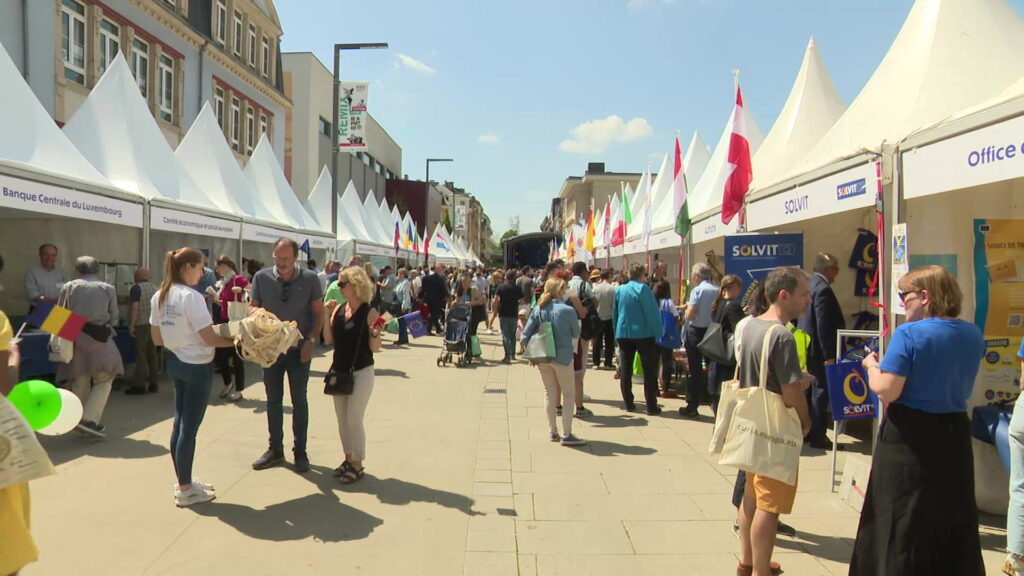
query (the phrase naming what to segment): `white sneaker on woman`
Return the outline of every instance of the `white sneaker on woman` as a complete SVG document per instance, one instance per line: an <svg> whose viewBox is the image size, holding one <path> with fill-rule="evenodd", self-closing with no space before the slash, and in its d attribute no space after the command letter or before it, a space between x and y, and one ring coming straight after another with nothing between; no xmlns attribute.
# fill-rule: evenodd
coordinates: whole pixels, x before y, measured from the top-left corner
<svg viewBox="0 0 1024 576"><path fill-rule="evenodd" d="M192 485L201 487L204 490L210 492L214 492L216 487L211 483L207 483L203 481L196 477L192 477ZM173 492L176 497L179 492L179 486L176 482L173 486Z"/></svg>
<svg viewBox="0 0 1024 576"><path fill-rule="evenodd" d="M186 507L215 500L216 496L214 492L206 490L198 483L193 483L192 487L188 490L176 493L176 505L179 507Z"/></svg>

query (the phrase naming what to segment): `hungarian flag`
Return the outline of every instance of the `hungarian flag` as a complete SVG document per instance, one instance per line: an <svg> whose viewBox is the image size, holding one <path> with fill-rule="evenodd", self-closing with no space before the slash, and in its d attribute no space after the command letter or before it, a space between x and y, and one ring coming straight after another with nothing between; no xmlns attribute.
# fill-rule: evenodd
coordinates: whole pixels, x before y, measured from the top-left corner
<svg viewBox="0 0 1024 576"><path fill-rule="evenodd" d="M621 198L619 215L612 232L611 245L615 247L623 245L627 235L628 227L632 222L632 216L629 204L630 202L625 190ZM630 188L627 183L627 190Z"/></svg>
<svg viewBox="0 0 1024 576"><path fill-rule="evenodd" d="M728 153L729 175L724 187L722 209L722 222L728 224L734 216L741 213L744 199L752 180L752 167L750 147L747 132L741 89L737 83L736 102L733 117L733 126ZM740 225L744 224L744 216L740 214Z"/></svg>
<svg viewBox="0 0 1024 576"><path fill-rule="evenodd" d="M690 227L690 221L687 202L687 188L684 171L682 150L678 134L675 143L673 181L673 210L676 215L675 229L676 233L682 237L687 235Z"/></svg>
<svg viewBox="0 0 1024 576"><path fill-rule="evenodd" d="M595 226L593 209L590 213L586 229L584 248L587 252L593 254L594 250L595 232Z"/></svg>

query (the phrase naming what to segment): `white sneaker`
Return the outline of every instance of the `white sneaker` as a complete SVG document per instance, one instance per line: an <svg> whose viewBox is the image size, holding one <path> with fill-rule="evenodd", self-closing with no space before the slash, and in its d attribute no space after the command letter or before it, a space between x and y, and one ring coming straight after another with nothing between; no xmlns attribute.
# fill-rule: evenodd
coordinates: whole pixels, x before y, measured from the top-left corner
<svg viewBox="0 0 1024 576"><path fill-rule="evenodd" d="M176 505L179 507L186 507L202 503L209 502L215 499L216 495L211 491L205 490L197 483L193 483L192 487L188 490L184 492L178 492L176 495Z"/></svg>
<svg viewBox="0 0 1024 576"><path fill-rule="evenodd" d="M1010 553L1005 559L1002 571L1006 576L1024 576L1024 556L1020 556Z"/></svg>
<svg viewBox="0 0 1024 576"><path fill-rule="evenodd" d="M204 490L211 492L215 491L215 486L211 483L207 483L203 481L196 477L192 477L192 485L201 487ZM173 492L176 497L179 492L179 486L176 482L173 486Z"/></svg>
<svg viewBox="0 0 1024 576"><path fill-rule="evenodd" d="M243 397L241 393L236 391L232 391L231 393L227 395L226 400L229 402L236 402L242 399Z"/></svg>

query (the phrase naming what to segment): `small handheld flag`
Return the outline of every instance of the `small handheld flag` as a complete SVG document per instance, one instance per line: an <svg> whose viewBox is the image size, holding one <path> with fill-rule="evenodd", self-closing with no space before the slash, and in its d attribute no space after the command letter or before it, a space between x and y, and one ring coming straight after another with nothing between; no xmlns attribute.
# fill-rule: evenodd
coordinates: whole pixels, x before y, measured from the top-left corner
<svg viewBox="0 0 1024 576"><path fill-rule="evenodd" d="M300 249L302 252L306 253L307 256L311 256L311 251L310 244L308 239L307 239L301 244Z"/></svg>
<svg viewBox="0 0 1024 576"><path fill-rule="evenodd" d="M76 340L87 320L84 316L75 313L68 309L49 302L41 301L36 303L32 311L26 319L26 323L39 328L46 332L60 337L70 341Z"/></svg>

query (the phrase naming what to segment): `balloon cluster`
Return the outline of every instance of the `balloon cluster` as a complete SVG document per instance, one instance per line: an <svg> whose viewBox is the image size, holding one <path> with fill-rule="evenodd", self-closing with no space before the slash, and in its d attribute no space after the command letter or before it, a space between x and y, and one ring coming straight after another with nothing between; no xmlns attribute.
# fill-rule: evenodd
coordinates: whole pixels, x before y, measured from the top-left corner
<svg viewBox="0 0 1024 576"><path fill-rule="evenodd" d="M32 380L18 383L8 396L8 400L24 417L32 429L41 434L55 436L69 432L80 423L83 413L83 407L78 397L68 390L56 388L53 384L40 380Z"/></svg>

